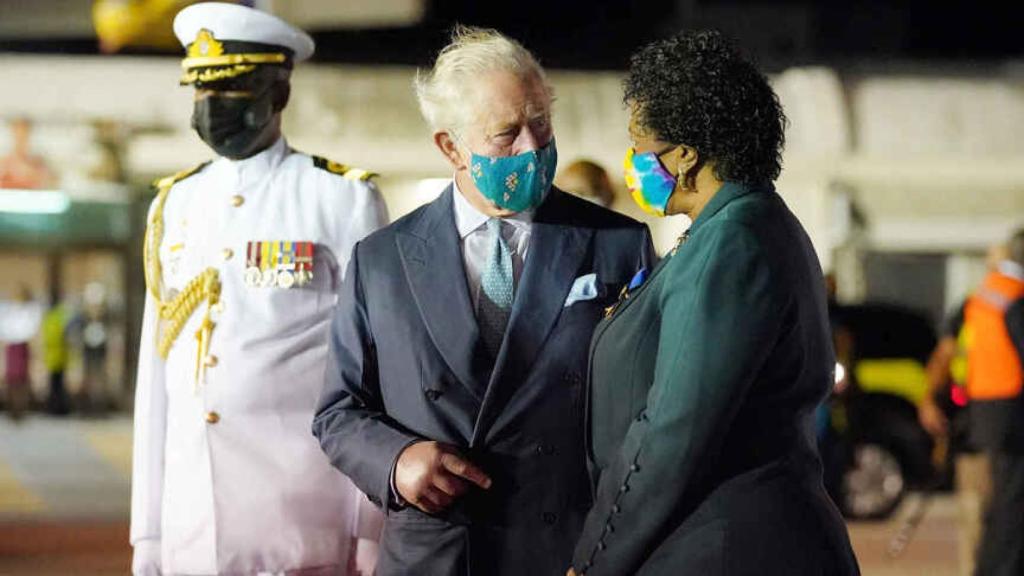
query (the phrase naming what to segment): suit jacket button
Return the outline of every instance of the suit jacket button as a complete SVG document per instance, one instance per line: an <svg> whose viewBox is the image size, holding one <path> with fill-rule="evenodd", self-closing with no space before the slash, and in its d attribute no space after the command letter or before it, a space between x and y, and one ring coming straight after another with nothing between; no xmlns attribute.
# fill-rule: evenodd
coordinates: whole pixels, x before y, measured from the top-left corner
<svg viewBox="0 0 1024 576"><path fill-rule="evenodd" d="M556 523L558 518L557 514L550 512L543 513L543 522L548 525L552 525Z"/></svg>
<svg viewBox="0 0 1024 576"><path fill-rule="evenodd" d="M638 472L640 468L639 467L637 464L634 464L630 466L630 471L634 473Z"/></svg>
<svg viewBox="0 0 1024 576"><path fill-rule="evenodd" d="M598 543L598 549L604 551L607 547L606 543L602 540L601 539Z"/></svg>
<svg viewBox="0 0 1024 576"><path fill-rule="evenodd" d="M615 514L619 514L621 511L621 507L618 505L613 505L613 507L611 509L612 513Z"/></svg>
<svg viewBox="0 0 1024 576"><path fill-rule="evenodd" d="M231 198L231 204L235 207L239 207L243 205L245 200L241 195L233 195Z"/></svg>
<svg viewBox="0 0 1024 576"><path fill-rule="evenodd" d="M215 424L220 421L220 417L218 413L214 411L210 411L205 415L205 419L207 423L211 424Z"/></svg>
<svg viewBox="0 0 1024 576"><path fill-rule="evenodd" d="M439 390L429 389L424 392L430 401L437 401L441 395L441 393Z"/></svg>
<svg viewBox="0 0 1024 576"><path fill-rule="evenodd" d="M552 445L543 443L538 445L536 450L539 455L547 456L551 456L556 453L556 449Z"/></svg>

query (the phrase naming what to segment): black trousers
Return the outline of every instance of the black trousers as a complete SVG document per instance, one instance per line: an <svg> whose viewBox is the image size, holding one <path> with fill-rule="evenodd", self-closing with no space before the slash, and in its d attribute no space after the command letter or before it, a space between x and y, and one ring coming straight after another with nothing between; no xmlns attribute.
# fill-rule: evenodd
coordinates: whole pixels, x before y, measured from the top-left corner
<svg viewBox="0 0 1024 576"><path fill-rule="evenodd" d="M49 373L50 392L47 401L47 409L49 413L56 415L67 415L70 411L70 402L65 384L63 371Z"/></svg>
<svg viewBox="0 0 1024 576"><path fill-rule="evenodd" d="M985 524L977 561L975 576L1024 576L1024 452L990 452L992 491L990 504L985 519Z"/></svg>

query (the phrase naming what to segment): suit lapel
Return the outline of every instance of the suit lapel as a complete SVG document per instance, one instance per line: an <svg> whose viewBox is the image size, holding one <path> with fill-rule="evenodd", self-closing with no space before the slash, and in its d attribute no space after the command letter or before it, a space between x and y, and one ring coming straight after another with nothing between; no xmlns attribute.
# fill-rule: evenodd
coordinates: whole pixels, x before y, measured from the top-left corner
<svg viewBox="0 0 1024 576"><path fill-rule="evenodd" d="M531 228L530 247L514 303L504 341L495 364L474 432L473 446L483 437L519 384L525 380L562 311L564 303L584 260L593 233L590 229L568 225L561 209L561 192L553 188L547 201L538 210Z"/></svg>
<svg viewBox="0 0 1024 576"><path fill-rule="evenodd" d="M422 218L407 231L398 235L397 240L404 270L418 309L434 344L453 373L478 401L483 399L484 384L477 358L478 327L469 298L459 240L453 213L453 190L450 185L444 193L425 210Z"/></svg>

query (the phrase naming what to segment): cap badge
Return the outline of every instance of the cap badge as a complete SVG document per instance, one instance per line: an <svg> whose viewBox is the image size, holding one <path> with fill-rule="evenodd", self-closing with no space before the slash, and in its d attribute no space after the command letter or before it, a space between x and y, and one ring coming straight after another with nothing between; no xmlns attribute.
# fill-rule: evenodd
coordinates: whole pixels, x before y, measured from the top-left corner
<svg viewBox="0 0 1024 576"><path fill-rule="evenodd" d="M210 30L204 28L199 30L193 43L189 46L188 53L188 57L205 57L220 56L224 54L224 45L215 38Z"/></svg>

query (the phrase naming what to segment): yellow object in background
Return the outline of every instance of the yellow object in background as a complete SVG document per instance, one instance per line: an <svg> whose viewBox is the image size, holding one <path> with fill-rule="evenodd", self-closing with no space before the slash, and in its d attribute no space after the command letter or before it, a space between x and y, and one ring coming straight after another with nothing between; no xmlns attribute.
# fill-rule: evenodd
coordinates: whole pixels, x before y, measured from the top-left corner
<svg viewBox="0 0 1024 576"><path fill-rule="evenodd" d="M956 356L952 359L950 367L950 375L957 384L966 388L968 371L967 358L967 353L974 340L972 331L965 325L960 331L957 340L957 349Z"/></svg>
<svg viewBox="0 0 1024 576"><path fill-rule="evenodd" d="M172 25L174 16L184 7L198 2L196 0L94 0L92 12L94 26L99 39L101 51L108 53L114 53L127 46L139 46L180 50L180 46L174 35Z"/></svg>
<svg viewBox="0 0 1024 576"><path fill-rule="evenodd" d="M69 349L65 333L69 319L67 311L63 305L57 305L46 313L43 318L41 327L43 346L43 360L48 373L64 372L68 362Z"/></svg>
<svg viewBox="0 0 1024 576"><path fill-rule="evenodd" d="M882 392L905 398L915 404L919 404L927 392L927 379L924 367L920 362L907 358L895 359L870 359L860 360L855 367L855 372L858 386L865 392L873 393Z"/></svg>

